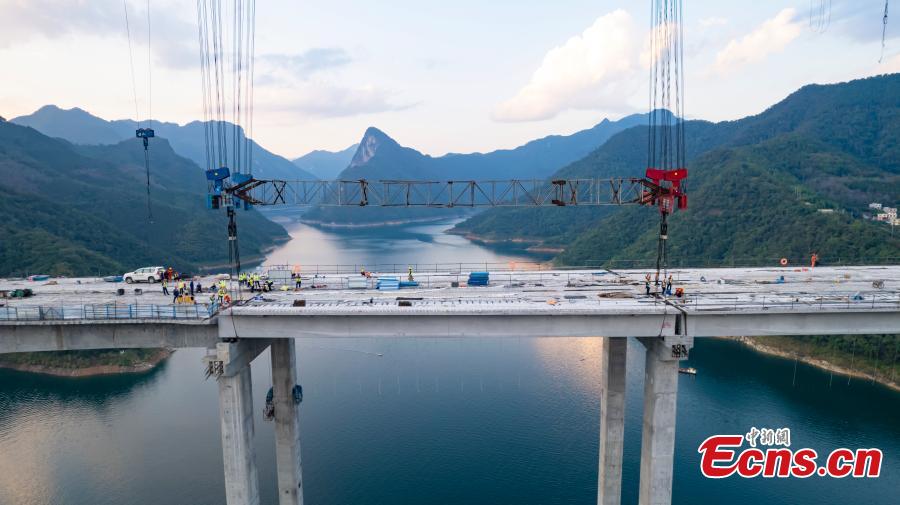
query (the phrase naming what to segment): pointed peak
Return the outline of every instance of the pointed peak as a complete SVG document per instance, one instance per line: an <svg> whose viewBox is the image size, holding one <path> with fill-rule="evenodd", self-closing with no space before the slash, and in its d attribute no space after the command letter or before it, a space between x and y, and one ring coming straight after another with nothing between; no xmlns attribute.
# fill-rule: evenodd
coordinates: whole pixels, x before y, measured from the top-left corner
<svg viewBox="0 0 900 505"><path fill-rule="evenodd" d="M393 141L393 139L381 130L373 126L369 126L366 130L364 134L363 139L361 143L365 143L366 139L372 138L381 141Z"/></svg>
<svg viewBox="0 0 900 505"><path fill-rule="evenodd" d="M369 126L365 132L350 163L350 167L362 165L366 163L375 156L376 152L384 146L399 146L399 144L385 133L377 128Z"/></svg>

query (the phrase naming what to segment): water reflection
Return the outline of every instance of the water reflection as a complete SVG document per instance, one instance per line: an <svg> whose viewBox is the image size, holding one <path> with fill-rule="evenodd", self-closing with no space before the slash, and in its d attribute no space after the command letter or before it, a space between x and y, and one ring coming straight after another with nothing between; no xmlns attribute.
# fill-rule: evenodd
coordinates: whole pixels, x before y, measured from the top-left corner
<svg viewBox="0 0 900 505"><path fill-rule="evenodd" d="M266 259L266 264L332 265L365 266L372 268L376 265L395 266L399 270L404 270L409 263L419 264L424 271L426 265L467 263L476 264L506 264L512 261L527 262L536 260L522 255L499 253L474 245L462 237L443 233L458 221L447 220L433 223L403 227L366 228L333 230L318 228L295 221L283 223L291 236L291 241L272 251Z"/></svg>

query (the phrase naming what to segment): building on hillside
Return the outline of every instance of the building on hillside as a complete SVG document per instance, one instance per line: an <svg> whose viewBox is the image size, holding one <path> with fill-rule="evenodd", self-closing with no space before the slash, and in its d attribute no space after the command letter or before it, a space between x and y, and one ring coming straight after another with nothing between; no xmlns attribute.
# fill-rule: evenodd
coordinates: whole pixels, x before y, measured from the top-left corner
<svg viewBox="0 0 900 505"><path fill-rule="evenodd" d="M881 222L885 222L889 224L894 225L900 224L900 220L898 220L897 209L896 207L882 207L882 212L875 215L875 220Z"/></svg>
<svg viewBox="0 0 900 505"><path fill-rule="evenodd" d="M882 208L882 204L873 202L868 205L869 208L872 209L877 210L881 210Z"/></svg>

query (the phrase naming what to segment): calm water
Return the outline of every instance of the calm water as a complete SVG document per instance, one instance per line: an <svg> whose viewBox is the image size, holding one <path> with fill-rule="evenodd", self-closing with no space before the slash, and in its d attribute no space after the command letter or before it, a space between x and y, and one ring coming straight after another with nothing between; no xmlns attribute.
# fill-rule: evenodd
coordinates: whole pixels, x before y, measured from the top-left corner
<svg viewBox="0 0 900 505"><path fill-rule="evenodd" d="M598 339L519 339L472 341L453 339L364 339L298 342L298 356L305 395L301 409L306 503L318 505L383 504L593 504L596 498L599 374ZM863 381L834 377L800 363L793 387L794 363L753 353L730 341L702 340L695 348L689 364L700 370L697 377L681 376L676 449L674 504L896 504L900 485L900 395ZM178 351L165 365L146 375L67 380L0 370L0 504L218 504L224 501L215 382L203 380L200 350ZM706 480L699 474L697 445L712 433L744 433L750 426L791 427L794 445L826 452L838 447L879 447L886 453L881 479ZM292 231L298 240L277 252L286 263L353 263L370 260L369 245L404 262L411 258L470 258L474 261L505 261L509 259L437 234L441 227L414 227L397 247L383 243L383 230L335 234L300 227ZM629 345L624 492L623 504L637 503L643 350L634 340ZM258 457L263 503L272 503L275 490L273 430L261 417L262 402L270 383L268 354L253 362Z"/></svg>

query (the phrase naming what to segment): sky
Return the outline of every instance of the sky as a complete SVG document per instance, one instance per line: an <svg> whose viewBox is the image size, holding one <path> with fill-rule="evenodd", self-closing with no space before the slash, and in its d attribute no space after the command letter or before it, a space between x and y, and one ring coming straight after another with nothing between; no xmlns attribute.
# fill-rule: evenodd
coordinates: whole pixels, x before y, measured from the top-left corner
<svg viewBox="0 0 900 505"><path fill-rule="evenodd" d="M385 0L268 0L257 2L256 66L253 137L267 149L292 159L315 149L340 150L359 141L367 127L376 126L403 144L433 155L511 148L547 135L573 133L602 121L648 110L648 53L650 1L524 0ZM147 118L185 123L202 117L196 1L183 0L0 0L0 115L9 118L32 112L44 104L81 108L106 119ZM843 0L757 1L684 0L685 116L718 121L758 114L804 84L837 82L900 70L900 18L889 19L883 60L880 64L884 0ZM132 84L124 12L128 6L136 84ZM824 1L828 16L813 15ZM151 24L151 44L147 44L148 4Z"/></svg>

